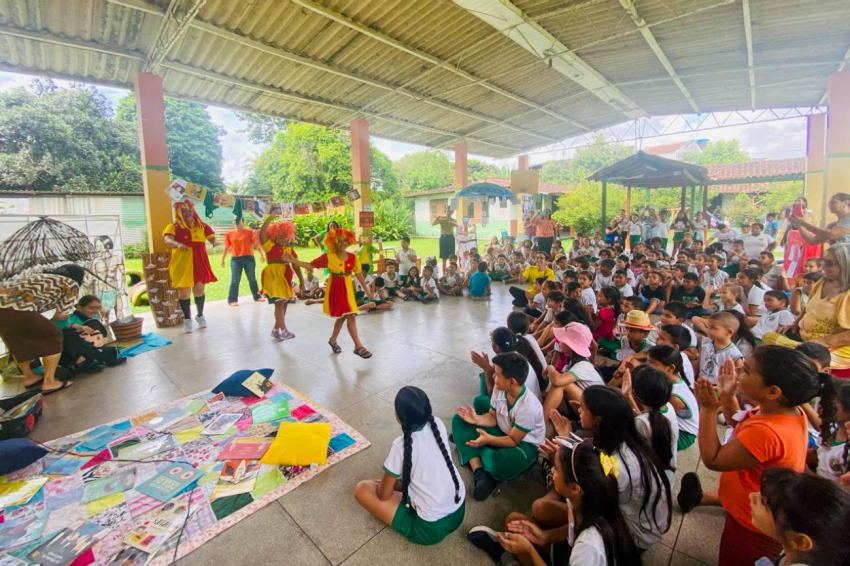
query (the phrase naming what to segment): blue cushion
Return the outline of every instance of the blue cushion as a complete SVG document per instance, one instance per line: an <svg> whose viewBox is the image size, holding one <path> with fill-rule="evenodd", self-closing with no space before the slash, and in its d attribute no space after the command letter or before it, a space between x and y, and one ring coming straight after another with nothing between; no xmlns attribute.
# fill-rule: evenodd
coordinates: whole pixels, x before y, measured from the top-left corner
<svg viewBox="0 0 850 566"><path fill-rule="evenodd" d="M251 375L255 372L259 373L268 379L270 378L274 370L270 368L255 370L241 370L234 373L215 387L212 391L213 394L222 393L226 396L247 397L255 395L241 384Z"/></svg>
<svg viewBox="0 0 850 566"><path fill-rule="evenodd" d="M22 469L37 461L48 453L46 449L26 439L20 438L15 438L0 441L0 476Z"/></svg>

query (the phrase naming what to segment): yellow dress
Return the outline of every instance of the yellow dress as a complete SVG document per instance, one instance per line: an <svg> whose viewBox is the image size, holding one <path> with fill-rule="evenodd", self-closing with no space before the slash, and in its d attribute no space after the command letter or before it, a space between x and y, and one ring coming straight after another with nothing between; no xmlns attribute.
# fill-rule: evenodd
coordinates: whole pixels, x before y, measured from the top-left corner
<svg viewBox="0 0 850 566"><path fill-rule="evenodd" d="M212 229L204 223L198 223L192 228L177 226L173 222L164 228L163 235L170 235L179 243L186 245L187 249L183 250L176 248L172 249L169 264L169 271L172 288L191 288L197 283L212 283L217 281L210 265L206 249L206 241L214 236Z"/></svg>
<svg viewBox="0 0 850 566"><path fill-rule="evenodd" d="M268 297L279 299L287 299L294 296L294 291L291 284L293 271L289 264L284 263L280 260L283 254L289 254L297 258L295 251L289 246L282 248L270 240L268 240L262 244L263 251L265 252L268 264L264 267L261 276L262 294Z"/></svg>
<svg viewBox="0 0 850 566"><path fill-rule="evenodd" d="M361 272L361 263L358 257L352 253L347 253L345 260L339 259L335 253L328 253L320 256L311 262L315 268L327 268L330 274L326 282L326 289L323 306L323 310L325 314L336 318L352 314L358 314L359 310L356 304L352 276Z"/></svg>

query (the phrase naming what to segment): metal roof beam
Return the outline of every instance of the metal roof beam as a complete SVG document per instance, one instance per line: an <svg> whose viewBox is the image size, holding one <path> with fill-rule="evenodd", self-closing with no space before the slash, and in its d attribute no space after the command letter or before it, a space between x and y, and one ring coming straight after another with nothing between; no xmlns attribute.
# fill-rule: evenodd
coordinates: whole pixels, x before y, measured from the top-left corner
<svg viewBox="0 0 850 566"><path fill-rule="evenodd" d="M333 11L310 0L290 0L295 4L314 12L378 41L395 48L462 77L492 91L584 130L589 130L586 126L575 120L558 112L551 110L536 102L497 86L458 67L444 60L407 45L396 39L373 29L342 14Z"/></svg>
<svg viewBox="0 0 850 566"><path fill-rule="evenodd" d="M168 54L177 41L182 38L188 29L188 26L206 2L206 0L190 0L193 2L184 10L180 10L184 0L171 0L166 10L165 15L158 30L156 40L146 62L145 69L150 72L155 72L157 67ZM166 36L168 29L173 22L177 26L170 35Z"/></svg>
<svg viewBox="0 0 850 566"><path fill-rule="evenodd" d="M839 65L835 72L842 72L847 66L850 61L850 48L845 52L843 61ZM823 94L819 101L818 105L823 105L826 101L828 97L828 89L829 88L825 89Z"/></svg>
<svg viewBox="0 0 850 566"><path fill-rule="evenodd" d="M678 75L673 66L657 41L654 35L643 18L636 9L633 0L619 0L620 4L624 8L659 61L688 102L692 109L697 113L701 113L700 109L694 100L691 94Z"/></svg>
<svg viewBox="0 0 850 566"><path fill-rule="evenodd" d="M557 141L557 138L533 132L513 125L504 120L477 112L407 89L404 85L398 86L345 71L329 64L293 53L279 47L274 47L260 41L214 25L196 18L187 22L188 27L213 35L291 62L303 65L373 87L388 91L386 96L396 93L432 106L478 120L535 138L549 142ZM143 0L105 0L108 2L126 8L141 11L147 14L168 18L158 7ZM364 106L363 110L373 107L381 97Z"/></svg>
<svg viewBox="0 0 850 566"><path fill-rule="evenodd" d="M751 107L753 111L756 107L756 83L754 65L752 31L752 25L749 0L743 0L742 5L745 37L746 41L748 69Z"/></svg>
<svg viewBox="0 0 850 566"><path fill-rule="evenodd" d="M542 63L551 62L552 68L592 93L604 102L630 118L642 117L648 114L601 74L570 50L554 36L514 5L508 0L454 0L455 3L494 28L519 45L539 58ZM306 0L292 0L300 3Z"/></svg>
<svg viewBox="0 0 850 566"><path fill-rule="evenodd" d="M35 41L59 46L76 48L92 52L140 61L144 62L146 58L144 53L127 51L93 42L74 39L42 32L33 31L5 25L0 25L0 35Z"/></svg>

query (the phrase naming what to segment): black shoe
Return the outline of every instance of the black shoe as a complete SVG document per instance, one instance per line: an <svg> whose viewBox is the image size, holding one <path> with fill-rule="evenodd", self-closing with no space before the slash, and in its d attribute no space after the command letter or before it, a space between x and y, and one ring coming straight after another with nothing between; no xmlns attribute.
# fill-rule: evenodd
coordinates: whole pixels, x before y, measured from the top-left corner
<svg viewBox="0 0 850 566"><path fill-rule="evenodd" d="M471 529L467 536L468 540L478 548L485 552L497 564L499 564L504 550L497 538L495 531L485 526L478 526Z"/></svg>
<svg viewBox="0 0 850 566"><path fill-rule="evenodd" d="M499 484L499 481L494 478L482 468L479 468L474 471L473 480L473 497L478 501L484 501L489 497Z"/></svg>
<svg viewBox="0 0 850 566"><path fill-rule="evenodd" d="M82 363L78 365L76 369L76 373L94 374L102 372L105 367L105 365L98 362L94 360L87 360Z"/></svg>
<svg viewBox="0 0 850 566"><path fill-rule="evenodd" d="M677 497L677 501L681 511L685 514L689 512L701 502L703 496L703 492L699 477L696 473L690 472L683 475L681 483L680 490Z"/></svg>

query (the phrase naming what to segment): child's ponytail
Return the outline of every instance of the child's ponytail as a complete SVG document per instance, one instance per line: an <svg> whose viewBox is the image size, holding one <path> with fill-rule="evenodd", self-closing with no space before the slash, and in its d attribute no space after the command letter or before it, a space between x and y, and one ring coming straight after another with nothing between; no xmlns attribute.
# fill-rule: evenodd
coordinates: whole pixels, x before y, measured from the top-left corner
<svg viewBox="0 0 850 566"><path fill-rule="evenodd" d="M660 411L667 405L672 394L672 384L665 373L648 365L644 365L637 368L632 375L633 394L637 401L649 408L648 416L651 429L650 446L658 457L661 470L676 471L672 466L673 453L672 430L670 423ZM676 352L679 362L681 366L681 356Z"/></svg>
<svg viewBox="0 0 850 566"><path fill-rule="evenodd" d="M455 488L455 492L454 503L460 503L460 485L455 468L450 455L444 443L436 422L436 421L432 415L427 419L439 448L452 477Z"/></svg>
<svg viewBox="0 0 850 566"><path fill-rule="evenodd" d="M665 366L673 366L677 375L687 384L690 389L693 386L688 379L684 368L682 355L680 351L668 345L660 345L651 347L646 351L649 358ZM677 328L681 328L677 324ZM662 328L666 330L666 326Z"/></svg>
<svg viewBox="0 0 850 566"><path fill-rule="evenodd" d="M836 403L838 391L832 376L824 372L818 373L819 388L818 392L821 422L821 438L822 444L826 447L830 447L834 436L833 426L837 410Z"/></svg>
<svg viewBox="0 0 850 566"><path fill-rule="evenodd" d="M394 407L403 431L403 459L401 480L402 486L402 504L407 505L409 500L408 490L411 479L412 463L412 435L414 431L428 423L433 423L432 410L429 399L423 390L412 386L404 386L395 397Z"/></svg>
<svg viewBox="0 0 850 566"><path fill-rule="evenodd" d="M536 353L525 338L516 334L506 327L499 327L494 330L492 336L492 341L499 349L501 353L515 352L524 356L534 371L541 391L545 390L545 377L543 373L544 370Z"/></svg>

